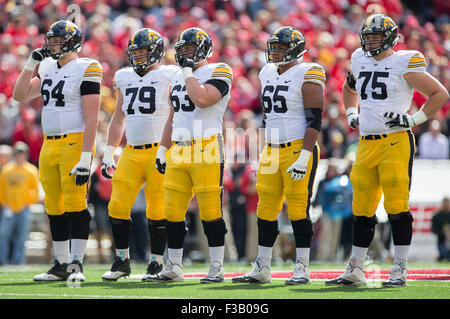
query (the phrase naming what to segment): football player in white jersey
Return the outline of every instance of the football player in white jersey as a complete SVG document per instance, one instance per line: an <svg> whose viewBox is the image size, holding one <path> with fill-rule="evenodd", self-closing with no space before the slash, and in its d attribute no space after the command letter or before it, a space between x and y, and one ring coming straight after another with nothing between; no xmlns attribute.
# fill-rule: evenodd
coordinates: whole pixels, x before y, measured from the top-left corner
<svg viewBox="0 0 450 319"><path fill-rule="evenodd" d="M100 100L100 85L102 78L102 67L97 60L86 58L78 58L78 52L82 43L81 29L71 21L63 20L54 23L46 34L44 48L34 50L17 81L13 95L16 100L24 102L40 96L43 100L42 119L42 126L45 137L39 160L39 175L45 194L45 204L49 220L56 261L54 266L47 272L33 277L37 281L67 280L70 272L74 272L70 280L84 281L82 265L89 233L90 214L87 209L86 197L92 157L94 150ZM39 65L38 76L33 76L35 69Z"/></svg>
<svg viewBox="0 0 450 319"><path fill-rule="evenodd" d="M350 177L353 188L353 243L351 257L344 274L335 279L327 281L325 285L365 285L364 262L368 248L373 239L377 220L375 213L383 192L384 194L384 205L391 226L394 246L394 260L389 279L383 282L383 287L401 287L407 285L406 279L407 273L406 267L412 235L412 217L409 205L409 196L415 147L414 137L411 128L424 122L433 117L448 99L448 91L432 76L426 72L426 60L421 52L410 50L393 51L398 38L398 28L391 18L382 14L370 15L364 22L360 33L361 47L351 55L351 69L343 88L343 99L349 125L353 128L359 127L360 139ZM408 114L414 90L429 98L418 112L412 115ZM358 97L360 106L358 113Z"/></svg>
<svg viewBox="0 0 450 319"><path fill-rule="evenodd" d="M170 79L178 67L159 65L164 53L164 40L157 31L147 28L136 31L129 40L128 47L128 53L129 61L132 66L118 70L115 74L113 85L118 95L117 104L108 129L106 147L102 167L102 172L105 177L111 178L110 171L116 169L113 157L125 131L127 144L118 163L117 168L112 176L112 193L108 208L116 253L116 259L110 270L101 277L105 280L114 281L130 274L129 240L131 223L130 216L131 209L141 188L145 184L145 193L147 208L146 212L150 237L151 256L145 277L158 273L162 268L163 256L166 244L166 219L164 213L164 192L162 184L164 177L155 169L156 154L162 135L165 123L170 112L169 95Z"/></svg>
<svg viewBox="0 0 450 319"><path fill-rule="evenodd" d="M224 242L227 229L222 213L222 184L224 164L224 152L222 132L222 120L229 100L232 80L232 70L226 63L208 63L207 58L211 55L212 45L211 37L203 30L198 28L190 28L183 31L179 36L175 46L176 53L175 57L181 68L172 78L171 83L170 97L173 107L165 128L161 144L158 149L156 166L161 173L165 174L164 182L165 196L165 212L167 220L168 250L168 260L162 272L147 281L170 282L183 280L182 263L184 238L186 233L185 216L190 201L195 193L199 205L200 217L208 242L210 254L210 265L208 275L201 279L201 283L216 283L224 281Z"/></svg>
<svg viewBox="0 0 450 319"><path fill-rule="evenodd" d="M296 261L293 268L293 276L284 283L289 285L306 284L310 283L309 266L310 247L313 229L309 213L312 190L319 159L319 150L316 140L321 128L322 110L324 105L325 69L317 63L301 62L305 51L305 40L301 32L292 27L287 26L277 29L267 42L266 59L268 63L262 69L259 76L262 88L261 97L266 118L266 144L262 152L258 169L256 187L259 198L257 209L258 222L258 256L250 273L231 279L235 283L264 283L271 282L270 270L273 247L278 234L277 219L285 199L296 243Z"/></svg>

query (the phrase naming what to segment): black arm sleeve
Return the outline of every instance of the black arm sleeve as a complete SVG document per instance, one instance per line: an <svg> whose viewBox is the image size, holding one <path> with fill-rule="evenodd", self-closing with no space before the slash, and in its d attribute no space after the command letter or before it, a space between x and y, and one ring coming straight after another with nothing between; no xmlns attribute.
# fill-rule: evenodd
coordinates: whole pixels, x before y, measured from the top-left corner
<svg viewBox="0 0 450 319"><path fill-rule="evenodd" d="M303 111L305 111L305 115L307 122L307 127L310 127L315 129L320 132L321 128L322 116L322 109L320 108L307 108Z"/></svg>
<svg viewBox="0 0 450 319"><path fill-rule="evenodd" d="M217 88L223 97L224 96L228 93L229 89L229 87L227 83L225 81L217 79L210 79L204 84L210 84Z"/></svg>
<svg viewBox="0 0 450 319"><path fill-rule="evenodd" d="M85 95L94 94L100 94L100 83L88 81L83 81L80 86L80 92L81 96Z"/></svg>

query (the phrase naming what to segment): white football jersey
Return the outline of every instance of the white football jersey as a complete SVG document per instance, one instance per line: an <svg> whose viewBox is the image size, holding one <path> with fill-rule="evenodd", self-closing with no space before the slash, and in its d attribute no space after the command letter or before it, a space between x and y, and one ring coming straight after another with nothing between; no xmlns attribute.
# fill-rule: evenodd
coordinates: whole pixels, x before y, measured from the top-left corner
<svg viewBox="0 0 450 319"><path fill-rule="evenodd" d="M267 142L276 144L289 142L299 139L303 139L307 125L303 103L302 88L303 82L313 82L325 87L326 76L324 68L320 64L302 62L290 68L280 75L275 64L269 63L262 68L259 74L262 89L261 98L266 118L266 127L265 134Z"/></svg>
<svg viewBox="0 0 450 319"><path fill-rule="evenodd" d="M164 127L170 112L170 104L168 98L169 94L170 80L175 71L180 69L173 65L162 65L155 69L150 71L143 76L138 75L133 68L129 67L118 70L115 74L113 84L113 89L119 89L123 97L122 111L126 116L126 135L127 143L131 145L140 145L160 142L163 133Z"/></svg>
<svg viewBox="0 0 450 319"><path fill-rule="evenodd" d="M77 58L71 61L62 67L59 67L57 61L51 58L46 58L40 63L38 72L41 83L41 94L44 102L42 112L42 128L45 135L61 135L69 133L84 132L85 125L84 121L80 89L82 82L87 81L101 83L103 71L99 62L93 59L87 58Z"/></svg>
<svg viewBox="0 0 450 319"><path fill-rule="evenodd" d="M352 54L351 61L351 69L356 81L356 89L360 98L359 130L361 136L375 134L384 134L407 130L409 128L389 128L384 124L389 120L383 116L387 112L406 113L410 108L414 90L404 79L403 74L411 72L426 72L426 66L425 58L420 52L412 50L401 50L396 52L388 57L378 61L371 57L366 57L360 47Z"/></svg>
<svg viewBox="0 0 450 319"><path fill-rule="evenodd" d="M216 104L206 108L199 108L191 101L187 93L184 78L181 69L176 72L172 78L171 82L172 88L171 87L170 97L174 111L172 130L172 140L177 141L188 140L192 138L207 138L217 134L222 133L222 126L223 116L228 104L230 97L232 78L232 70L226 63L213 63L201 66L193 71L193 75L200 84L205 84L208 80L215 79L225 81L229 87L228 93L219 100Z"/></svg>

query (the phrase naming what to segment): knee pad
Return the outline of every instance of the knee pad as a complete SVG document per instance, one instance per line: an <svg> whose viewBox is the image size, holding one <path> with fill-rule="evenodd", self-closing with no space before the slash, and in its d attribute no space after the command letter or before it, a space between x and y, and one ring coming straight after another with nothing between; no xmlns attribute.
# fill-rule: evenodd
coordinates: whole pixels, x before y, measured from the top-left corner
<svg viewBox="0 0 450 319"><path fill-rule="evenodd" d="M217 220L211 221L206 221L202 220L202 221L204 232L208 240L208 243L209 247L213 247L224 246L225 236L227 232L225 221L222 218Z"/></svg>
<svg viewBox="0 0 450 319"><path fill-rule="evenodd" d="M378 222L376 215L372 216L374 217L356 216L353 217L353 246L368 248L373 239L375 232L375 227Z"/></svg>
<svg viewBox="0 0 450 319"><path fill-rule="evenodd" d="M70 223L69 214L65 212L61 215L48 215L50 227L53 242L54 241L64 241L69 240L70 236Z"/></svg>
<svg viewBox="0 0 450 319"><path fill-rule="evenodd" d="M70 220L71 238L74 239L85 239L87 240L89 236L90 224L91 217L89 212L86 208L85 210L78 212L70 212L68 213Z"/></svg>
<svg viewBox="0 0 450 319"><path fill-rule="evenodd" d="M277 220L273 221L269 221L258 218L258 223L257 221L258 229L258 243L260 246L269 247L273 247L274 244L277 237L279 233Z"/></svg>
<svg viewBox="0 0 450 319"><path fill-rule="evenodd" d="M110 221L112 233L114 241L115 248L118 249L127 249L129 246L129 239L131 227L131 219L119 219L111 217L110 216Z"/></svg>
<svg viewBox="0 0 450 319"><path fill-rule="evenodd" d="M166 230L167 221L166 219L160 220L152 220L148 219L148 228L150 236L150 240L151 254L162 255L163 256L167 240L167 228Z"/></svg>
<svg viewBox="0 0 450 319"><path fill-rule="evenodd" d="M296 244L297 249L298 248L309 248L311 244L311 240L314 233L313 231L313 227L310 219L302 219L301 220L297 220L295 221L291 220L291 224L292 226Z"/></svg>
<svg viewBox="0 0 450 319"><path fill-rule="evenodd" d="M409 212L404 212L397 214L388 214L388 218L391 225L394 245L410 245L412 237L413 230L412 228L413 218L412 214L408 211Z"/></svg>
<svg viewBox="0 0 450 319"><path fill-rule="evenodd" d="M167 221L167 238L168 248L175 249L179 249L183 248L184 240L187 230L185 223L185 221L177 222L175 222Z"/></svg>

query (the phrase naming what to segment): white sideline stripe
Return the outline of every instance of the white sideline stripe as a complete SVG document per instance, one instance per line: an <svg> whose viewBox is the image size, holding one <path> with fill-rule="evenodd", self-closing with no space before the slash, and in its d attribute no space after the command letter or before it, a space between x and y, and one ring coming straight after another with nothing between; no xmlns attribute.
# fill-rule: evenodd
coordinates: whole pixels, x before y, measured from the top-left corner
<svg viewBox="0 0 450 319"><path fill-rule="evenodd" d="M66 297L87 298L110 298L121 299L125 298L138 299L162 299L161 297L155 296L142 296L144 295L136 296L126 296L128 295L123 296L101 295L93 295L71 294L48 294L26 293L0 293L0 296L23 296L44 297Z"/></svg>

